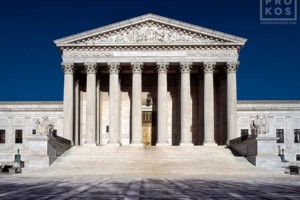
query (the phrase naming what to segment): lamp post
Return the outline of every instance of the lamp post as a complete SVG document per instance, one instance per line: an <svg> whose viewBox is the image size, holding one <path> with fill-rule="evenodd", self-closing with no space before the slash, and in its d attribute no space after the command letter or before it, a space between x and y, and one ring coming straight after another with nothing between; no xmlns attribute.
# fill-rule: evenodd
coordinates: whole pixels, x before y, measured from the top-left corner
<svg viewBox="0 0 300 200"><path fill-rule="evenodd" d="M15 173L20 173L22 172L21 167L21 155L19 154L20 150L18 148L17 152L18 150L18 154L15 154L15 159L12 163L14 170L15 168Z"/></svg>

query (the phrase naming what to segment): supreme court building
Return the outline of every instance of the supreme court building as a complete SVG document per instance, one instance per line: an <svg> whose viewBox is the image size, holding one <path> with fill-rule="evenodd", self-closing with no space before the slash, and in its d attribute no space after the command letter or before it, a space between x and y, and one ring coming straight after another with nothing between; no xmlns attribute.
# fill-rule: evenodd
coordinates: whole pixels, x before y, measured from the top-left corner
<svg viewBox="0 0 300 200"><path fill-rule="evenodd" d="M237 106L236 73L239 63L238 58L240 49L244 46L246 39L151 14L146 15L67 37L54 41L62 54L62 65L64 72L64 120L63 137L72 140L75 145L95 144L100 145L199 145L223 145L228 140L240 136L237 132Z"/></svg>
<svg viewBox="0 0 300 200"><path fill-rule="evenodd" d="M236 75L239 65L239 52L245 44L246 39L152 14L142 16L123 21L53 41L62 53L62 67L64 74L64 102L0 102L0 167L6 165L7 161L11 162L16 150L20 149L27 167L39 168L49 166L68 149L76 156L85 146L88 150L86 155L91 155L89 148L99 149L103 146L171 146L209 146L207 149L225 145L237 138L233 144L238 144L235 150L240 151L254 165L262 166L266 164L281 168L280 159L277 154L277 145L280 154L281 149L285 150L286 159L293 161L300 161L300 101L237 101L237 90ZM266 122L262 140L253 138L258 145L248 147L246 143L239 146L240 137L257 135L253 128L260 115ZM253 150L254 154L244 154L241 147ZM233 155L226 154L230 162L235 162ZM262 160L258 159L260 151L263 156ZM224 147L219 153L226 152ZM84 156L77 161L80 163Z"/></svg>

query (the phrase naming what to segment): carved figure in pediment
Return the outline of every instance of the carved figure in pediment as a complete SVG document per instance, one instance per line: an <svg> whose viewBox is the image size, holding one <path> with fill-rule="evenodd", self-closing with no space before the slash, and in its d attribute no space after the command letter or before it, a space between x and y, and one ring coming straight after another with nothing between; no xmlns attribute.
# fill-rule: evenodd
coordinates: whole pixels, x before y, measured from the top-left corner
<svg viewBox="0 0 300 200"><path fill-rule="evenodd" d="M136 42L140 42L143 41L144 37L144 32L141 30L137 30L136 33Z"/></svg>
<svg viewBox="0 0 300 200"><path fill-rule="evenodd" d="M157 30L155 31L156 37L156 41L161 41L159 42L164 41L164 33L165 35L164 30Z"/></svg>
<svg viewBox="0 0 300 200"><path fill-rule="evenodd" d="M127 29L120 30L117 32L113 32L102 35L98 39L94 40L89 40L89 42L177 42L200 41L211 41L212 39L204 36L185 32L179 29L163 27L159 24L145 24Z"/></svg>

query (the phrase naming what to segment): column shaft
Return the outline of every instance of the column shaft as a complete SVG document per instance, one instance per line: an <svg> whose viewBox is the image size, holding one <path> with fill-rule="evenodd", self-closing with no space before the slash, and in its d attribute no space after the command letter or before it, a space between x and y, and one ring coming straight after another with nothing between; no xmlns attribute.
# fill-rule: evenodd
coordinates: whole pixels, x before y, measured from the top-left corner
<svg viewBox="0 0 300 200"><path fill-rule="evenodd" d="M157 133L158 137L157 146L162 145L166 145L168 144L167 137L167 72L169 64L170 63L157 63L158 77L158 88L157 107Z"/></svg>
<svg viewBox="0 0 300 200"><path fill-rule="evenodd" d="M214 138L214 91L213 74L215 63L211 62L207 62L209 63L204 63L204 145L210 146L211 144L212 146L216 145Z"/></svg>
<svg viewBox="0 0 300 200"><path fill-rule="evenodd" d="M63 126L64 128L63 137L70 140L73 141L73 131L74 107L74 76L73 78L74 70L75 68L73 63L62 63L62 65L64 72L64 117L64 124Z"/></svg>
<svg viewBox="0 0 300 200"><path fill-rule="evenodd" d="M101 136L100 131L101 131L100 126L100 80L98 79L97 83L97 87L96 91L97 90L96 94L97 98L96 96L97 102L97 110L96 125L97 129L96 130L96 144L99 145L100 145L100 140Z"/></svg>
<svg viewBox="0 0 300 200"><path fill-rule="evenodd" d="M227 145L229 141L230 140L239 137L237 133L237 98L236 79L236 71L238 67L239 62L228 62L227 65L226 69L227 73Z"/></svg>
<svg viewBox="0 0 300 200"><path fill-rule="evenodd" d="M108 63L108 69L110 74L109 77L109 131L110 135L109 144L114 145L120 145L119 132L119 85L118 87L119 81L119 72L120 64L118 63Z"/></svg>
<svg viewBox="0 0 300 200"><path fill-rule="evenodd" d="M86 144L90 144L95 145L96 143L96 116L97 112L96 97L96 80L97 64L95 63L84 63L87 74L86 93L87 93L86 108L86 133L87 135Z"/></svg>
<svg viewBox="0 0 300 200"><path fill-rule="evenodd" d="M190 103L191 98L190 85L190 71L192 67L192 63L186 62L182 63L180 63L181 81L181 93L180 91L181 97L181 102L180 106L181 120L180 119L181 127L181 140L180 145L192 145L192 141L191 122L191 115L192 115Z"/></svg>
<svg viewBox="0 0 300 200"><path fill-rule="evenodd" d="M138 145L138 146L142 145L142 95L141 97L142 91L142 75L141 75L143 68L143 63L139 63L138 62L134 63L131 63L133 75L132 76L132 111L131 115L132 119L132 140L131 145Z"/></svg>
<svg viewBox="0 0 300 200"><path fill-rule="evenodd" d="M79 107L80 96L79 98L80 93L79 80L76 80L75 85L75 134L74 143L76 146L80 145L79 138L79 128L80 126L79 127L80 119L79 121L80 106Z"/></svg>

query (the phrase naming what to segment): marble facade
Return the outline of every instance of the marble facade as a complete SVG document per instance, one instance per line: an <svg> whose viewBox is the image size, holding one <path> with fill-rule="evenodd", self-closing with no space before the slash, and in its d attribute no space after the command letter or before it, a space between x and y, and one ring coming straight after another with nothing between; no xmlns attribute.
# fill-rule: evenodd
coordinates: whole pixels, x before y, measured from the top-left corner
<svg viewBox="0 0 300 200"><path fill-rule="evenodd" d="M246 39L155 15L149 14L60 39L55 41L56 46L62 51L62 66L64 74L64 102L0 102L0 130L5 130L5 143L0 143L0 161L7 161L19 147L25 158L29 151L28 139L33 133L36 120L46 116L51 120L58 135L71 141L74 146L120 145L143 146L143 113L148 112L152 114L151 135L151 145L155 146L174 145L186 146L199 145L209 146L224 145L230 140L241 136L242 129L251 133L249 122L257 115L263 114L267 116L270 122L270 134L276 137L276 129L283 129L285 140L281 147L286 149L287 159L296 162L296 155L300 154L300 143L295 143L293 139L295 129L300 129L300 101L237 101L237 91L236 74L239 63L238 58L239 52L245 43ZM17 128L23 130L23 143L15 144L14 132Z"/></svg>
<svg viewBox="0 0 300 200"><path fill-rule="evenodd" d="M236 71L238 67L238 53L245 43L246 39L234 36L154 15L150 14L57 40L55 42L62 52L62 65L65 73L64 94L64 137L73 141L74 144L88 145L142 145L142 125L141 118L142 112L150 109L157 118L156 124L151 127L157 131L152 135L155 140L152 145L210 145L225 144L230 139L237 137L236 126ZM147 94L151 95L152 103L148 108L143 108L142 100ZM81 102L74 107L75 102ZM122 98L127 95L127 100ZM220 101L226 98L226 102ZM106 107L101 108L104 103Z"/></svg>

